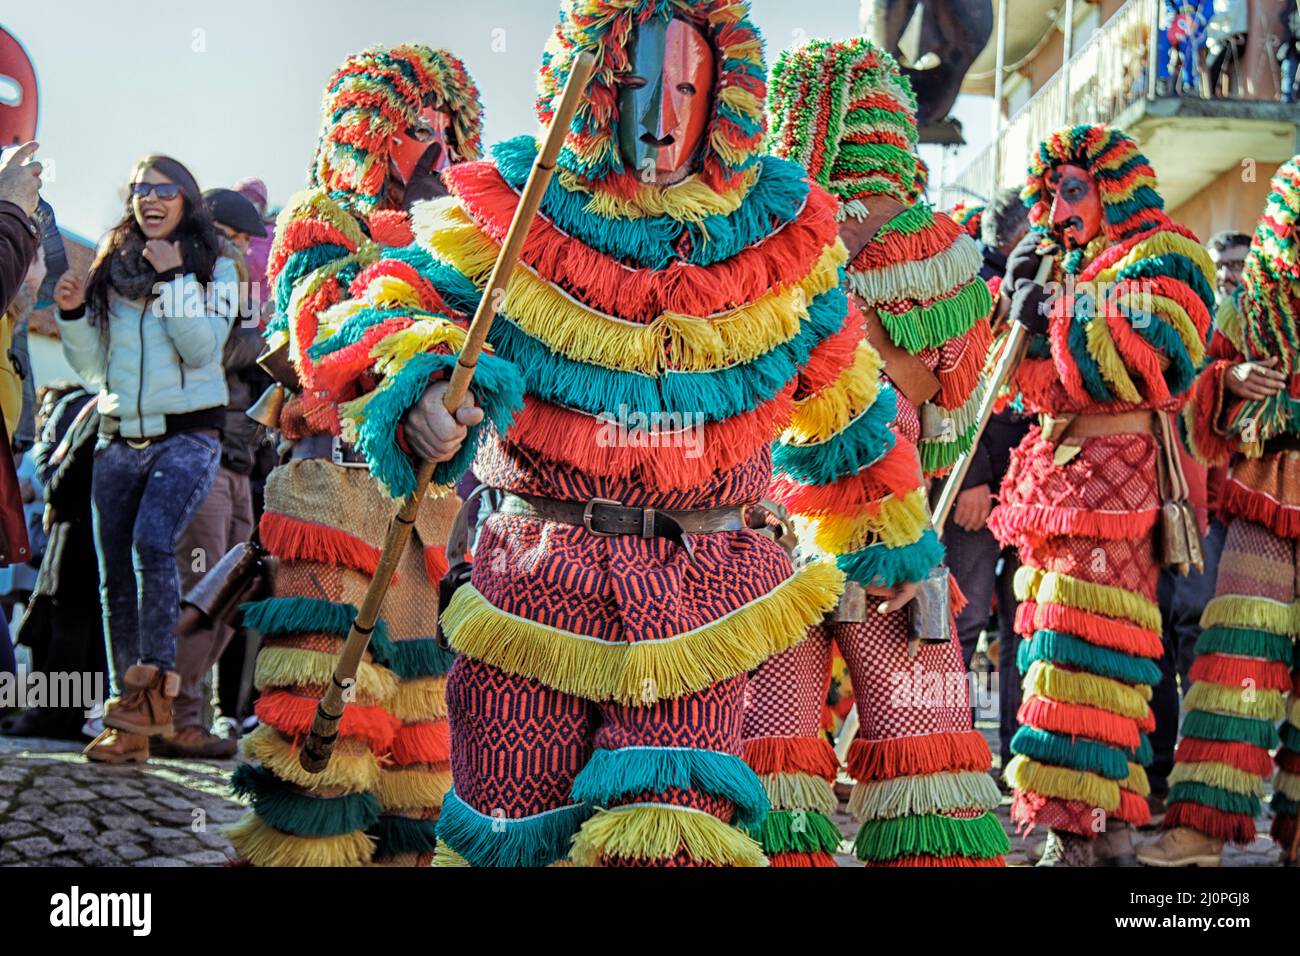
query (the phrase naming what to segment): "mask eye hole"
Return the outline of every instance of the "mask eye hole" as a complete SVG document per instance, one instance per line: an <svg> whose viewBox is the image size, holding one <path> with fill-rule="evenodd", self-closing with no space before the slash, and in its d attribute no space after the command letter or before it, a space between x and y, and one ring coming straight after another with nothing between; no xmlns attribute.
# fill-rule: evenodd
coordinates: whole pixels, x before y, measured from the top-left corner
<svg viewBox="0 0 1300 956"><path fill-rule="evenodd" d="M676 88L678 92L684 95L691 96L697 92L694 84L687 82L679 83Z"/></svg>
<svg viewBox="0 0 1300 956"><path fill-rule="evenodd" d="M622 85L626 88L631 89L640 89L646 86L647 82L645 78L639 75L634 74L628 76L622 81Z"/></svg>

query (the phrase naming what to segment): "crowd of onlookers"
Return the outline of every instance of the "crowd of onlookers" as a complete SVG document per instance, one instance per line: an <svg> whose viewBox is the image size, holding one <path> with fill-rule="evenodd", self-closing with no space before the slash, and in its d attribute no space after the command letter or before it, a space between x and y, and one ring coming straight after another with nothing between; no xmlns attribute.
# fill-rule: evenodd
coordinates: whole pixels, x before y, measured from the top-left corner
<svg viewBox="0 0 1300 956"><path fill-rule="evenodd" d="M1266 28L1265 47L1276 59L1279 67L1279 97L1282 102L1293 103L1300 97L1300 3L1288 3L1282 9L1277 24L1252 23L1249 0L1164 0L1160 30L1157 37L1158 81L1157 92L1161 95L1218 98L1237 96L1239 73L1252 29Z"/></svg>
<svg viewBox="0 0 1300 956"><path fill-rule="evenodd" d="M273 452L258 424L244 414L270 382L256 362L262 348L265 272L271 233L265 185L255 178L204 193L184 165L164 155L139 160L127 181L122 216L99 245L87 275L68 268L51 291L65 358L81 382L56 382L34 391L27 355L10 340L23 329L47 276L40 242L44 225L36 205L40 168L26 147L0 163L0 403L10 456L0 458L0 605L33 674L95 674L94 702L116 696L136 727L166 720L170 730L152 745L176 756L234 756L239 722L251 715L251 656L223 623L176 638L180 597L235 544L251 538ZM44 700L0 719L0 734L87 740L90 759L114 762L143 759L150 751L149 737L102 726L102 708L86 708L87 701ZM19 671L13 644L0 632L0 676Z"/></svg>

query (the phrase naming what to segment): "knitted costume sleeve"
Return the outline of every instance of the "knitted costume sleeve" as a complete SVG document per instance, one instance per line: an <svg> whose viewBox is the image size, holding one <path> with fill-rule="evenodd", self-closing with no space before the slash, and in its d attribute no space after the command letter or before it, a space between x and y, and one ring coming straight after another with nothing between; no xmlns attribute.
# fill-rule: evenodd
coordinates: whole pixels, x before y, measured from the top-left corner
<svg viewBox="0 0 1300 956"><path fill-rule="evenodd" d="M864 337L860 312L850 297L844 331L815 348L800 373L798 396L791 422L773 451L774 481L772 496L786 506L798 522L809 525L799 539L814 542L816 549L831 555L849 579L863 585L891 586L899 582L921 580L942 558L942 549L930 524L917 449L891 427L897 410L896 392L881 376L881 356Z"/></svg>
<svg viewBox="0 0 1300 956"><path fill-rule="evenodd" d="M269 267L277 306L277 320L268 335L286 337L307 394L336 405L341 432L365 454L373 474L397 497L414 489L415 461L399 443L400 424L431 382L449 376L466 336L465 315L477 305L477 298L413 245L385 248L368 238L357 221L319 190L307 194L281 216ZM435 468L434 484L452 485L467 468L487 425L503 431L522 402L522 385L514 366L488 353L479 358L471 392L485 412L484 423L472 428L459 454ZM445 298L437 283L441 281L449 288ZM394 234L388 223L381 234Z"/></svg>

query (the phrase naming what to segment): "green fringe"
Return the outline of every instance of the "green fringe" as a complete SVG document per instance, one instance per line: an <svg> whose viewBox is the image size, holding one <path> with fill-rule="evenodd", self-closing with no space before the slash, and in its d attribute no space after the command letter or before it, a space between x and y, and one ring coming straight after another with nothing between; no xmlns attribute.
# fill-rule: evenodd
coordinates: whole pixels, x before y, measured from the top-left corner
<svg viewBox="0 0 1300 956"><path fill-rule="evenodd" d="M859 550L835 556L836 564L849 579L865 586L891 587L901 581L923 581L932 568L942 563L944 554L943 547L933 529L927 527L916 542L897 548L891 548L878 542Z"/></svg>
<svg viewBox="0 0 1300 956"><path fill-rule="evenodd" d="M768 856L783 853L821 853L833 854L838 851L843 836L833 822L820 813L809 810L772 810L760 824L747 826L748 833L762 845L764 851Z"/></svg>
<svg viewBox="0 0 1300 956"><path fill-rule="evenodd" d="M432 853L437 847L437 819L414 819L393 815L382 815L369 831L377 840L374 859L397 856L406 853Z"/></svg>
<svg viewBox="0 0 1300 956"><path fill-rule="evenodd" d="M1300 815L1300 801L1293 800L1279 792L1275 792L1272 796L1270 802L1270 806L1273 812L1277 816L1293 816Z"/></svg>
<svg viewBox="0 0 1300 956"><path fill-rule="evenodd" d="M908 856L929 855L940 857L957 856L980 859L990 859L1010 852L1010 842L997 817L991 812L976 818L968 819L931 815L874 820L863 824L857 835L854 846L857 858L863 862L886 861Z"/></svg>
<svg viewBox="0 0 1300 956"><path fill-rule="evenodd" d="M1288 722L1283 722L1280 727L1280 743L1269 747L1270 750L1279 745L1290 751L1296 752L1300 752L1300 729Z"/></svg>
<svg viewBox="0 0 1300 956"><path fill-rule="evenodd" d="M594 811L586 804L574 804L541 814L520 818L496 817L480 813L460 800L453 789L446 795L437 826L437 836L474 867L543 867L567 857L573 837Z"/></svg>
<svg viewBox="0 0 1300 956"><path fill-rule="evenodd" d="M1071 737L1023 725L1015 733L1011 742L1012 753L1021 754L1046 764L1094 773L1111 780L1123 780L1129 776L1128 757L1124 750L1081 737Z"/></svg>
<svg viewBox="0 0 1300 956"><path fill-rule="evenodd" d="M232 774L230 787L235 794L250 799L255 813L264 822L277 830L297 836L310 837L329 837L367 830L379 820L381 808L378 799L369 793L357 793L327 798L315 797L286 785L265 768L249 764L239 764Z"/></svg>
<svg viewBox="0 0 1300 956"><path fill-rule="evenodd" d="M1184 737L1226 742L1242 742L1273 751L1280 745L1278 728L1268 721L1201 711L1191 711L1185 716L1181 731Z"/></svg>
<svg viewBox="0 0 1300 956"><path fill-rule="evenodd" d="M1169 803L1180 802L1195 802L1227 813L1246 814L1253 818L1259 815L1261 808L1261 802L1258 796L1235 793L1195 781L1181 781L1172 785L1169 792Z"/></svg>
<svg viewBox="0 0 1300 956"><path fill-rule="evenodd" d="M927 474L940 470L950 468L974 443L974 437L980 425L977 421L953 441L942 441L923 439L919 444L918 449L923 471Z"/></svg>
<svg viewBox="0 0 1300 956"><path fill-rule="evenodd" d="M955 294L935 301L927 305L920 305L901 313L879 310L881 320L893 343L913 354L927 348L937 348L947 341L965 334L980 319L989 314L992 304L988 287L982 279L975 277Z"/></svg>
<svg viewBox="0 0 1300 956"><path fill-rule="evenodd" d="M244 626L265 635L296 633L323 633L346 637L359 611L353 605L306 597L284 597L267 599L241 605ZM372 638L373 643L387 643L387 625L381 620L377 621Z"/></svg>
<svg viewBox="0 0 1300 956"><path fill-rule="evenodd" d="M769 803L766 792L757 776L740 757L719 751L665 747L630 747L614 750L597 748L574 782L571 794L573 800L605 807L620 798L645 792L661 793L671 788L699 791L732 801L735 806L735 822L741 826L757 826L769 812Z"/></svg>
<svg viewBox="0 0 1300 956"><path fill-rule="evenodd" d="M1263 630L1227 627L1217 625L1203 630L1194 649L1197 656L1216 653L1258 658L1290 664L1292 659L1293 643L1289 636L1276 634Z"/></svg>
<svg viewBox="0 0 1300 956"><path fill-rule="evenodd" d="M435 637L417 638L400 641L390 641L385 635L382 639L377 631L372 637L372 652L376 660L395 673L400 679L407 680L423 677L440 676L448 673L457 656L455 651L442 647Z"/></svg>
<svg viewBox="0 0 1300 956"><path fill-rule="evenodd" d="M1018 668L1023 674L1034 661L1042 660L1078 668L1096 675L1118 680L1128 684L1144 684L1154 686L1160 683L1161 675L1158 665L1153 661L1095 645L1069 634L1046 629L1034 631L1032 639L1020 642L1017 657Z"/></svg>

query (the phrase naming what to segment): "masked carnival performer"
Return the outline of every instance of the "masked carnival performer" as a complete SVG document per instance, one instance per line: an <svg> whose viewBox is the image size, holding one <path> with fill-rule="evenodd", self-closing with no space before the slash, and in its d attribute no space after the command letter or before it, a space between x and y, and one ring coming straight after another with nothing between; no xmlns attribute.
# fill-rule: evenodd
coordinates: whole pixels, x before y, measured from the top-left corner
<svg viewBox="0 0 1300 956"><path fill-rule="evenodd" d="M850 671L861 726L848 754L848 772L856 781L849 807L861 823L854 850L865 863L897 866L1001 865L1008 838L990 810L1000 803L987 744L971 724L965 671L956 643L926 646L915 660L909 658L906 609L877 610L883 599L897 607L943 557L930 523L913 447L918 446L926 477L942 475L970 445L981 372L989 346L990 294L978 275L981 257L975 244L952 219L917 198L915 97L893 59L862 37L840 42L815 41L781 56L773 70L769 102L771 147L777 155L800 162L839 202L836 214L848 253L847 285L892 387L883 395L898 408L888 450L866 468L855 462L847 481L828 483L848 471L840 460L808 459L806 447L821 436L796 422L775 454L775 499L816 520L800 523L800 556L841 552L838 563L850 579L839 608L801 643L766 662L756 673L745 723L745 756L764 782L773 808L761 832L765 848L775 864L829 866L841 835L828 817L838 805L832 787L840 766L834 751L819 731L820 706L826 697L832 640L838 645ZM885 495L879 518L869 526L860 499Z"/></svg>
<svg viewBox="0 0 1300 956"><path fill-rule="evenodd" d="M1181 475L1167 413L1178 409L1203 358L1213 302L1213 268L1194 234L1165 215L1154 172L1131 138L1118 129L1081 125L1054 133L1033 154L1023 195L1033 228L1009 258L1003 292L1011 298L1011 319L1026 325L1034 337L1015 380L1027 410L1041 417L1016 450L988 525L1003 544L1018 546L1022 563L1016 579L1023 699L1005 778L1014 787L1013 818L1026 829L1038 823L1050 828L1042 865L1133 864L1132 827L1150 820L1145 765L1151 760L1151 688L1160 680L1161 616L1155 599L1159 565L1156 524ZM1054 266L1052 290L1033 282L1045 233L1064 251Z"/></svg>
<svg viewBox="0 0 1300 956"><path fill-rule="evenodd" d="M1205 608L1174 771L1164 834L1158 844L1138 850L1141 863L1157 866L1219 865L1224 842L1252 843L1265 785L1274 768L1268 752L1277 748L1272 835L1286 852L1295 845L1297 804L1300 800L1300 665L1295 640L1300 631L1300 559L1296 551L1300 530L1300 320L1300 159L1296 157L1277 170L1247 257L1238 291L1221 302L1210 347L1210 360L1197 379L1182 421L1189 448L1209 466L1230 465L1218 511L1229 527L1213 600Z"/></svg>
<svg viewBox="0 0 1300 956"><path fill-rule="evenodd" d="M504 493L478 538L471 582L457 590L440 623L458 657L448 679L455 787L440 817L437 864L540 866L562 861L610 866L765 865L765 856L750 834L769 809L764 787L742 760L741 720L749 669L799 640L838 600L845 574L827 559L794 571L784 550L746 525L744 509L765 497L771 480L771 443L786 429L787 468L807 494L795 503L811 513L830 500L846 514L829 535L828 551L854 552L886 529L905 527L916 540L925 517L915 450L890 432L894 400L843 283L846 249L838 237L834 201L795 164L763 154L765 75L760 37L736 0L568 0L542 62L537 113L546 124L578 52L593 50L599 63L488 339L496 352L480 363L471 389L494 429L477 426L440 474L462 469L477 446L476 475ZM457 433L440 400L463 333L454 321L412 320L409 305L394 300L379 314L358 280L350 318L303 346L324 355L345 332L351 350L332 387L372 389L342 408L346 427L392 494L410 491L414 459L440 457ZM472 312L538 149L529 135L496 146L492 161L455 166L446 176L455 198L416 206L414 245L400 254L421 273L407 281L426 308ZM514 412L511 374L521 375L527 396Z"/></svg>
<svg viewBox="0 0 1300 956"><path fill-rule="evenodd" d="M395 503L367 471L364 456L341 432L340 406L364 385L337 372L358 352L366 355L365 321L401 304L409 326L425 311L449 312L400 253L412 241L408 205L417 195L445 194L436 177L451 163L479 158L481 119L478 91L459 60L445 51L411 45L366 50L347 59L328 84L323 103L324 124L307 191L294 199L279 218L269 269L276 305L267 340L273 351L288 339L300 389L278 416L281 436L293 448L267 481L259 539L278 560L274 597L246 607L244 621L265 638L256 666L260 727L242 742L249 763L236 770L234 788L250 797L253 809L229 834L242 860L255 865L427 864L436 844L434 828L443 796L451 784L444 684L452 655L436 643L437 584L447 567L443 546L458 499L444 486L426 501L355 685L332 761L321 776L307 775L298 765L297 745L304 736L376 563ZM355 294L365 298L344 323L337 306ZM342 322L329 343L310 349L317 332Z"/></svg>

